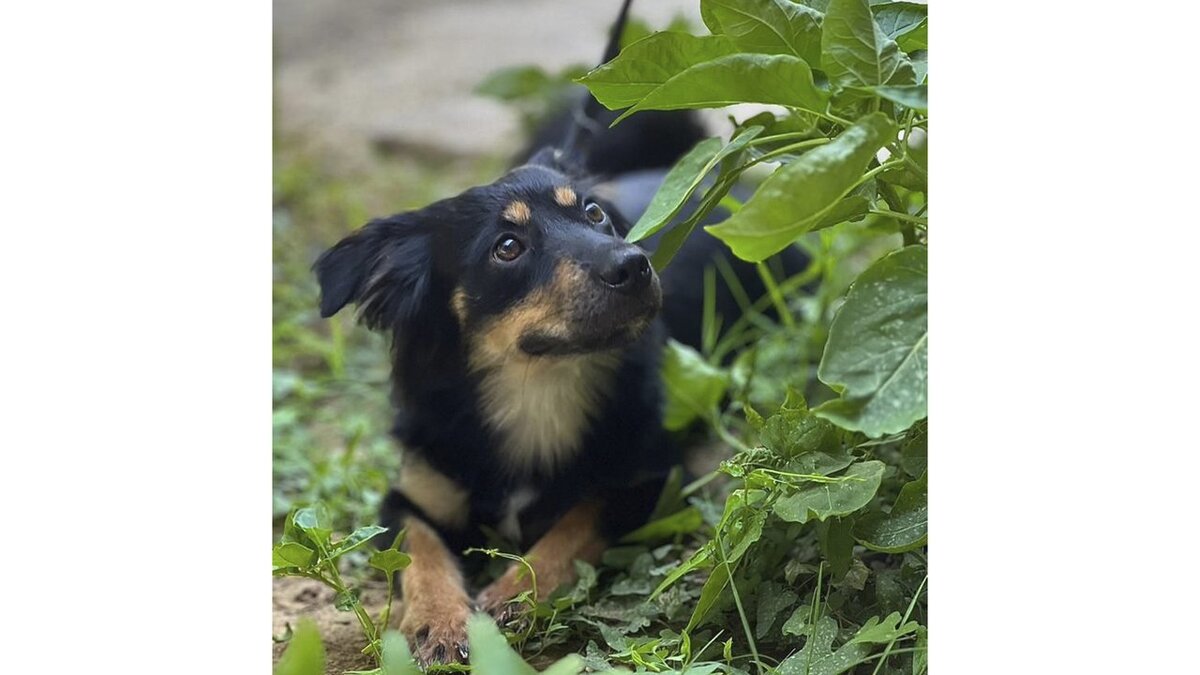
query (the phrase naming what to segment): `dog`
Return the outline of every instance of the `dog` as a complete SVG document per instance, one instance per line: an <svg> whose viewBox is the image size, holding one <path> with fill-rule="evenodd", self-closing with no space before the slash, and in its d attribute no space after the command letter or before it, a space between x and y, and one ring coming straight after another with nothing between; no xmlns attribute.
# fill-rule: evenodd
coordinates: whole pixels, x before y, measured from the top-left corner
<svg viewBox="0 0 1200 675"><path fill-rule="evenodd" d="M646 521L681 450L662 427L661 356L667 336L699 347L703 266L727 252L716 240L698 229L662 276L651 266L647 250L625 241L632 221L646 208L667 168L707 133L691 111L638 113L613 129L605 129L615 116L586 96L584 126L592 126L585 153L548 147L521 155L524 161L497 180L413 211L373 220L322 254L314 266L321 290L320 313L325 318L354 303L365 326L392 335L393 401L398 408L393 433L404 447L398 481L385 497L380 518L391 534L406 527L405 548L413 560L400 579L405 608L399 625L421 663L467 661L466 620L477 609L506 620L517 608L509 601L530 587L522 566L515 565L473 596L465 585L459 552L484 543L487 528L519 543L543 593L574 580L574 559L596 563L607 545ZM536 142L579 134L578 109L545 125ZM730 259L749 293L764 291L753 267ZM604 58L613 58L629 4L625 1ZM726 289L715 298L718 311L735 317L737 303Z"/></svg>

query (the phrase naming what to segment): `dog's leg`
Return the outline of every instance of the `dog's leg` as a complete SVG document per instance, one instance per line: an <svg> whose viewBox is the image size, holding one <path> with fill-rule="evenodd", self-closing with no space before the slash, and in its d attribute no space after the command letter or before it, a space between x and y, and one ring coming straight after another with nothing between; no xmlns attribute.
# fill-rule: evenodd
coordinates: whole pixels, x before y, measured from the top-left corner
<svg viewBox="0 0 1200 675"><path fill-rule="evenodd" d="M576 505L554 524L548 532L531 547L524 557L534 570L539 594L548 594L560 585L574 581L576 577L573 561L577 559L592 563L598 562L608 543L600 530L602 503L589 500ZM502 623L520 613L523 608L508 603L514 597L532 587L527 568L519 563L513 563L503 575L480 592L476 598L476 605L493 615Z"/></svg>
<svg viewBox="0 0 1200 675"><path fill-rule="evenodd" d="M408 639L415 655L422 665L439 662L466 662L468 657L466 622L471 612L471 605L457 561L433 528L415 516L409 516L406 520L407 533L404 547L412 559L411 565L401 573L401 586L404 599L404 611L399 628Z"/></svg>

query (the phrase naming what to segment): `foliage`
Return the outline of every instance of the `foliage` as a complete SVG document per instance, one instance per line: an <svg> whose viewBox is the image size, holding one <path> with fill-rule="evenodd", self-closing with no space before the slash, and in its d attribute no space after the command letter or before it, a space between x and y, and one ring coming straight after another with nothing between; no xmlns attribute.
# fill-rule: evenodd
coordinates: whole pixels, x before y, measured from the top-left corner
<svg viewBox="0 0 1200 675"><path fill-rule="evenodd" d="M765 104L763 112L732 120L732 132L700 143L678 162L629 237L632 241L663 233L652 262L661 270L696 228L721 207L729 214L706 229L739 257L755 263L769 293L749 298L727 266L716 265L704 279L707 296L726 283L742 307L737 317L706 312L702 349L670 343L664 365L668 427L681 433L703 426L734 450L717 468L687 484L674 480L653 521L607 552L598 567L580 563L575 585L528 594L531 622L505 627L505 642L483 618L471 621L471 647L477 673L537 673L511 650L550 672L604 672L616 667L671 673L922 673L926 671L927 417L927 18L922 4L860 0L700 0L706 35L693 35L685 25L629 39L620 56L578 78L607 106L632 110L718 107L738 103ZM313 380L319 383L295 417L276 427L279 510L325 500L340 531L366 521L389 467L381 451L386 420L359 430L316 411L325 404L361 410L351 381L372 382L375 406L385 374L381 344L347 348L349 341L372 339L335 321L331 332L302 338L294 325L311 325L315 293L307 286L294 306L282 285L293 280L290 271L276 275L276 388L287 388L284 411ZM277 552L288 570L333 578L331 556L346 540L323 539L332 528L318 517L297 521L291 517ZM550 76L528 69L496 76L485 89L540 115L570 70ZM771 256L792 245L808 254L808 268L787 278ZM288 189L288 215L302 221L312 187ZM735 183L755 179L759 187L743 204L730 193ZM372 475L358 476L348 458L363 446ZM367 570L368 562L351 551L341 561L347 569ZM348 459L314 450L332 439ZM323 362L294 367L302 353L321 355ZM367 643L387 648L375 623ZM324 465L329 483L305 478ZM366 219L339 218L347 230ZM311 458L307 467L290 464L299 455Z"/></svg>

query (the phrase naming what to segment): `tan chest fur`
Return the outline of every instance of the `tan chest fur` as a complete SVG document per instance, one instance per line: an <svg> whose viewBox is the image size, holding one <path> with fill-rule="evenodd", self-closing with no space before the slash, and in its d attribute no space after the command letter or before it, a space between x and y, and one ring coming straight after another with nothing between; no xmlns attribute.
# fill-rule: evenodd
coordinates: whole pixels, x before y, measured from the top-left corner
<svg viewBox="0 0 1200 675"><path fill-rule="evenodd" d="M617 360L607 355L540 359L512 359L485 372L481 386L481 412L486 423L504 439L502 449L513 470L551 469L568 459L578 451L590 421L601 403L602 393L610 388Z"/></svg>

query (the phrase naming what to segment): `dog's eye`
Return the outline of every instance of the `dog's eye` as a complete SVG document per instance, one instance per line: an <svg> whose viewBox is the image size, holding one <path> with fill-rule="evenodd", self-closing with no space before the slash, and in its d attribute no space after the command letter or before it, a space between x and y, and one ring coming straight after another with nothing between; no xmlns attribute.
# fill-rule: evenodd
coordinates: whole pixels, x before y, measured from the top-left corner
<svg viewBox="0 0 1200 675"><path fill-rule="evenodd" d="M607 217L607 216L601 207L594 202L589 202L585 208L585 215L590 222L597 225L603 223Z"/></svg>
<svg viewBox="0 0 1200 675"><path fill-rule="evenodd" d="M510 262L516 259L524 252L525 248L523 244L515 238L510 236L503 236L496 244L493 250L493 254L496 259L505 262Z"/></svg>

